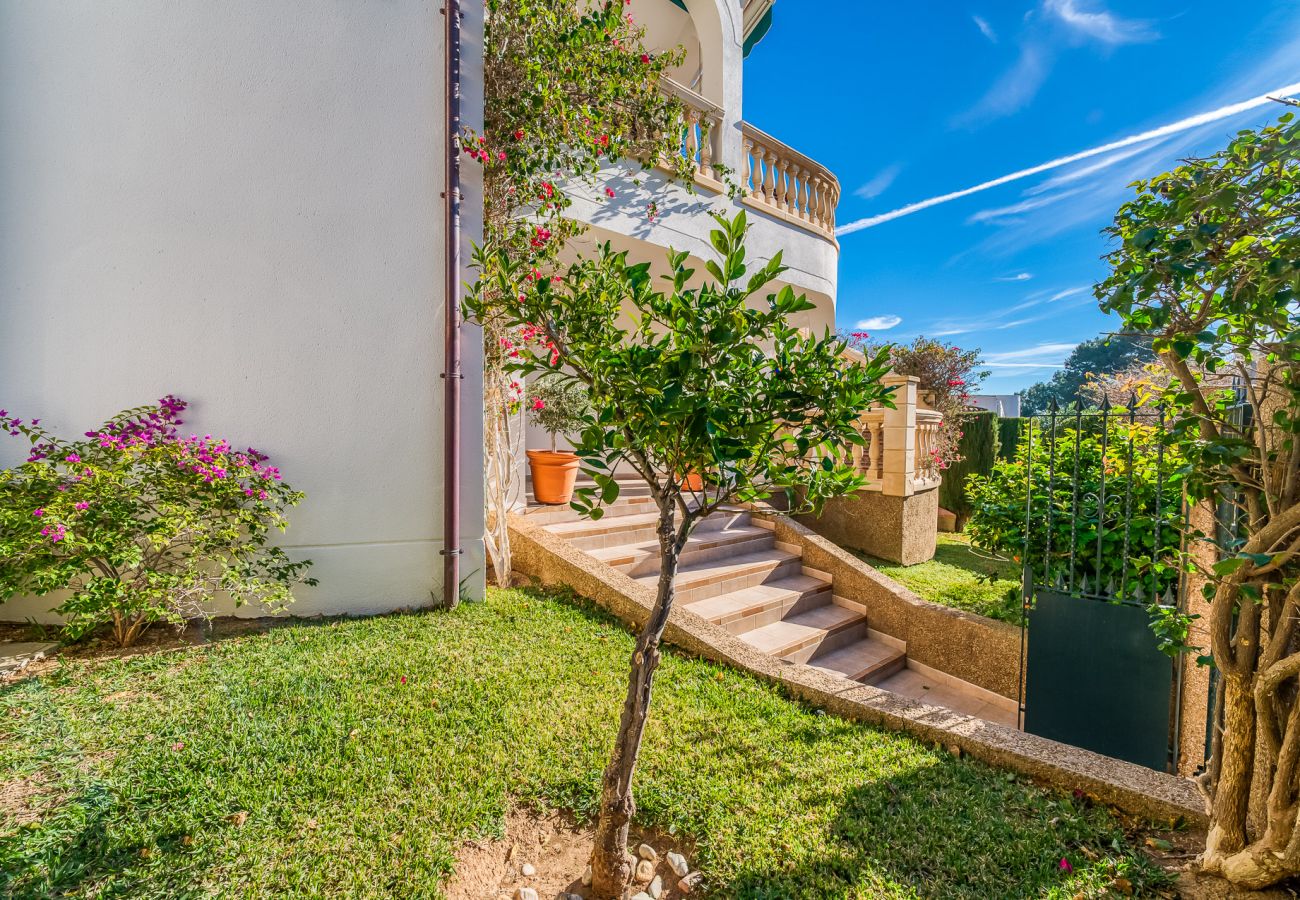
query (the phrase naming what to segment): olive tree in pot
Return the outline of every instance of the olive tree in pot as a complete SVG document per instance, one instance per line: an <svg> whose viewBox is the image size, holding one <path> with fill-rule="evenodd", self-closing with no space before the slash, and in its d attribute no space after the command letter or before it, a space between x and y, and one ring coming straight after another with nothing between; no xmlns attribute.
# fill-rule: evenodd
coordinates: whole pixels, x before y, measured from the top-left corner
<svg viewBox="0 0 1300 900"><path fill-rule="evenodd" d="M686 253L670 252L662 291L654 287L647 263L633 264L606 244L596 259L581 260L556 279L537 279L511 309L520 329L531 326L542 332L534 352L519 354L518 370L541 373L586 387L592 409L575 443L576 454L597 487L577 489L573 505L596 520L621 491L611 474L620 465L630 466L646 483L658 510L657 530L661 563L655 599L636 638L617 735L603 775L591 867L593 899L625 897L634 872L626 841L635 808L632 782L649 710L662 639L675 598L674 582L682 552L696 524L726 503L764 500L777 492L804 498L804 508L814 512L826 499L855 491L865 482L851 465L852 445L864 443L856 425L863 410L887 399L890 389L880 383L888 367L883 353L854 366L843 359L846 344L829 332L820 337L802 332L791 319L814 306L787 286L754 304L761 291L785 271L779 255L751 273L745 261L745 215L719 217L711 238L717 255L705 265L709 277L698 288ZM476 315L480 301L471 297L466 307ZM513 277L507 260L499 277Z"/></svg>
<svg viewBox="0 0 1300 900"><path fill-rule="evenodd" d="M546 373L534 381L527 389L528 415L532 423L544 429L550 436L551 450L527 450L535 500L543 504L565 504L571 501L579 467L579 459L575 452L557 450L557 435L575 435L583 426L591 410L585 387L581 382Z"/></svg>

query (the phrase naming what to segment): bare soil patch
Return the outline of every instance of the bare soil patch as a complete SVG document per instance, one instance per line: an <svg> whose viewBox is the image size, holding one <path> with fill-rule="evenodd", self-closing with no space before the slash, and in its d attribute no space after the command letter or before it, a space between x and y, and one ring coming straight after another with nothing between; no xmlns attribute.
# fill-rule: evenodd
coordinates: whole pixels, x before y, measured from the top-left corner
<svg viewBox="0 0 1300 900"><path fill-rule="evenodd" d="M532 887L541 900L550 900L565 892L587 898L589 890L581 884L581 877L588 864L593 840L591 825L578 824L571 816L563 814L540 815L524 809L514 809L506 817L504 838L465 842L457 854L456 871L446 889L449 900L503 900L514 897L517 888ZM677 888L680 877L673 872L666 859L669 851L681 853L693 864L693 848L671 836L632 828L629 838L630 850L645 842L659 854L654 873L662 879L663 889L661 900L686 896ZM525 865L533 867L536 873L528 877L522 873ZM644 882L634 886L633 893L646 889Z"/></svg>

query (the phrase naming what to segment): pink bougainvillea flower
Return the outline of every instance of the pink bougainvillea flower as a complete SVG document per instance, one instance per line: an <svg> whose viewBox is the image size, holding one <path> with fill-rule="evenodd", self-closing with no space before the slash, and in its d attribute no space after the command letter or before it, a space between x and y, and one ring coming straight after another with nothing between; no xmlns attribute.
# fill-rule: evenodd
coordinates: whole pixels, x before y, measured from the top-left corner
<svg viewBox="0 0 1300 900"><path fill-rule="evenodd" d="M612 188L606 187L604 190L607 197L611 198L615 198L615 192Z"/></svg>
<svg viewBox="0 0 1300 900"><path fill-rule="evenodd" d="M401 676L399 680L402 685L406 684L407 680L406 676Z"/></svg>
<svg viewBox="0 0 1300 900"><path fill-rule="evenodd" d="M947 382L950 387L958 387L963 386L967 383L961 379L952 379Z"/></svg>
<svg viewBox="0 0 1300 900"><path fill-rule="evenodd" d="M1067 874L1071 874L1074 869L1066 857L1062 857L1059 862L1059 868Z"/></svg>
<svg viewBox="0 0 1300 900"><path fill-rule="evenodd" d="M38 517L38 518L44 516L45 512L44 508L38 508L33 511L33 516Z"/></svg>
<svg viewBox="0 0 1300 900"><path fill-rule="evenodd" d="M178 741L171 745L171 749L176 752L183 750L185 746L184 742Z"/></svg>
<svg viewBox="0 0 1300 900"><path fill-rule="evenodd" d="M70 453L64 459L69 463L78 463L81 461L81 457L75 453Z"/></svg>
<svg viewBox="0 0 1300 900"><path fill-rule="evenodd" d="M545 402L540 398L535 398L531 408L536 411L539 411L545 408Z"/></svg>
<svg viewBox="0 0 1300 900"><path fill-rule="evenodd" d="M85 501L81 501L75 504L75 508L78 510L85 510L89 508L90 504Z"/></svg>

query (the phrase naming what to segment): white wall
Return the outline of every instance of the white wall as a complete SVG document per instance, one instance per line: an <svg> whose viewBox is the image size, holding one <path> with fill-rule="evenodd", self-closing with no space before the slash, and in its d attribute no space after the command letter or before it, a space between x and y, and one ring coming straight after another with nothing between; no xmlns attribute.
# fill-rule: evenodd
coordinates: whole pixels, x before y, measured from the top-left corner
<svg viewBox="0 0 1300 900"><path fill-rule="evenodd" d="M296 614L374 611L427 604L441 594L443 261L443 20L437 4L415 0L222 0L0 0L0 406L76 435L118 410L173 392L193 402L186 427L260 447L307 496L283 541L293 556L314 558L319 588L299 590ZM468 354L465 387L464 575L475 593L482 581L481 395L478 352ZM467 119L481 117L480 15L466 21ZM20 600L0 607L0 618L25 618L48 603ZM467 239L476 232L476 185L468 184ZM23 456L16 440L0 443L0 463L11 464Z"/></svg>

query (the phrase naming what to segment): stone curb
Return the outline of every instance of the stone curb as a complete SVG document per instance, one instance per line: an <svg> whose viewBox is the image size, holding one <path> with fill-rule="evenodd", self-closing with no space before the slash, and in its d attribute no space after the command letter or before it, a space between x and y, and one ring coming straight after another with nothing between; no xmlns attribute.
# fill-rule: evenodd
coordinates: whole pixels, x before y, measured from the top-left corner
<svg viewBox="0 0 1300 900"><path fill-rule="evenodd" d="M791 663L760 653L724 629L680 608L673 608L664 637L669 643L700 657L733 666L765 680L781 684L805 702L846 718L903 732L997 766L1011 769L1057 788L1082 791L1129 814L1163 822L1181 819L1204 827L1208 821L1201 795L1189 779L1173 776L939 707L922 703L801 664ZM515 569L548 586L565 586L592 600L630 626L641 627L648 618L655 593L623 573L606 566L522 516L511 517L510 528Z"/></svg>

